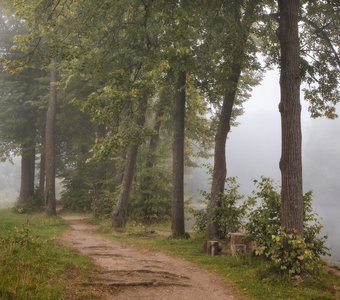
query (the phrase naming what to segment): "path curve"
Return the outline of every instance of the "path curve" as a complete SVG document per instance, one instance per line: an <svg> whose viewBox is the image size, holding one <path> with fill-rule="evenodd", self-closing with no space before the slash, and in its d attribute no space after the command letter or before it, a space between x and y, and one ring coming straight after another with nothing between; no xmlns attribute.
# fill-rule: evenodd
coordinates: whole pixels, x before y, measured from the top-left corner
<svg viewBox="0 0 340 300"><path fill-rule="evenodd" d="M92 282L88 285L104 285L111 288L111 292L107 299L124 300L130 299L165 300L175 299L178 300L207 300L211 299L228 300L244 300L245 298L234 294L223 280L216 275L204 270L189 262L166 255L160 252L153 252L139 249L106 239L94 233L96 226L85 223L82 217L76 216L63 216L70 224L72 228L60 237L60 241L65 245L75 249L84 255L91 257L104 271Z"/></svg>

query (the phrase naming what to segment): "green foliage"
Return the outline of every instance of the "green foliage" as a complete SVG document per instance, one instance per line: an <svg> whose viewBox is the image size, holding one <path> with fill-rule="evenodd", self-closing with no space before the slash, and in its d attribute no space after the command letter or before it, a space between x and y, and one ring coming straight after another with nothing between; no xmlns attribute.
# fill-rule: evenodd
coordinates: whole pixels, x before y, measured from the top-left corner
<svg viewBox="0 0 340 300"><path fill-rule="evenodd" d="M171 173L169 165L168 154L164 149L164 145L162 145L162 141L160 141L159 149L152 153L150 153L150 149L143 149L140 151L139 158L140 161L147 161L146 165L141 163L141 167L137 170L135 178L135 184L129 205L129 215L132 219L146 223L156 223L168 220L171 215L171 190L172 186Z"/></svg>
<svg viewBox="0 0 340 300"><path fill-rule="evenodd" d="M218 236L224 239L229 232L235 232L239 230L242 226L243 222L242 222L247 212L248 207L248 203L243 201L244 196L239 194L238 189L239 189L239 185L234 177L229 177L226 181L226 185L225 194L219 196L219 204L215 211L216 221L218 228ZM193 209L192 212L195 218L195 229L199 232L206 232L207 226L207 208L203 208L205 209L197 210ZM206 192L202 192L204 199L203 203L206 204L210 201L210 193Z"/></svg>
<svg viewBox="0 0 340 300"><path fill-rule="evenodd" d="M305 238L294 233L287 234L280 226L276 234L271 235L271 241L267 241L268 246L263 246L259 245L256 251L255 251L257 255L263 255L270 259L276 269L283 273L288 273L290 275L300 275L304 273L316 271L321 264L320 255L324 255L327 253L324 245L320 245L316 247L312 239L311 243L306 242ZM322 241L318 238L318 245Z"/></svg>
<svg viewBox="0 0 340 300"><path fill-rule="evenodd" d="M63 174L64 175L63 186L63 190L61 196L61 200L63 207L63 209L78 212L86 212L91 211L93 199L93 184L91 184L91 177L88 170L85 165L78 164L76 169L65 170Z"/></svg>
<svg viewBox="0 0 340 300"><path fill-rule="evenodd" d="M98 218L106 218L111 216L118 190L118 185L113 178L109 178L108 171L110 167L113 168L112 162L94 161L86 163L82 161L78 161L78 168L67 170L63 173L65 177L63 181L63 191L61 195L61 201L64 210L76 212L93 212L94 216Z"/></svg>
<svg viewBox="0 0 340 300"><path fill-rule="evenodd" d="M42 210L43 204L42 206L42 201L37 194L37 191L35 191L33 195L28 197L27 201L24 203L17 201L13 209L14 209L14 211L20 214L27 214L35 212L39 212Z"/></svg>
<svg viewBox="0 0 340 300"><path fill-rule="evenodd" d="M315 118L324 116L328 118L333 119L337 117L336 106L340 98L340 71L339 73L340 64L338 30L340 25L339 12L339 5L335 3L337 1L301 1L304 2L301 13L301 19L303 22L302 31L300 35L301 53L302 58L300 68L303 81L307 82L307 87L303 88L305 100L309 102L309 111L314 119Z"/></svg>
<svg viewBox="0 0 340 300"><path fill-rule="evenodd" d="M107 188L103 188L100 194L99 199L95 199L93 203L92 204L92 209L94 213L94 216L100 219L106 219L111 218L112 214L113 207L115 206L117 197L119 190L119 189L112 191L111 190Z"/></svg>
<svg viewBox="0 0 340 300"><path fill-rule="evenodd" d="M253 209L250 211L246 228L252 239L259 245L269 247L271 242L271 236L276 234L277 230L280 225L280 206L281 200L280 195L277 191L272 180L268 178L263 178L259 181L254 181L256 186L257 190L253 192L253 196L248 201L250 205L253 205Z"/></svg>
<svg viewBox="0 0 340 300"><path fill-rule="evenodd" d="M308 272L315 271L321 262L321 257L328 254L328 249L325 245L326 236L320 237L322 226L312 208L312 192L306 193L304 197L304 237L300 236L295 233L286 233L280 226L280 195L277 191L271 179L262 177L261 181L255 181L257 191L254 192L254 197L249 199L250 204L255 205L249 215L249 219L246 228L251 239L256 241L257 247L256 254L263 256L269 259L273 265L279 272L286 273L290 275L299 275Z"/></svg>
<svg viewBox="0 0 340 300"><path fill-rule="evenodd" d="M13 232L9 235L0 239L1 247L7 255L14 255L22 249L31 251L33 250L37 251L41 244L41 243L36 235L32 234L29 223L27 219L27 223L21 227L14 227Z"/></svg>

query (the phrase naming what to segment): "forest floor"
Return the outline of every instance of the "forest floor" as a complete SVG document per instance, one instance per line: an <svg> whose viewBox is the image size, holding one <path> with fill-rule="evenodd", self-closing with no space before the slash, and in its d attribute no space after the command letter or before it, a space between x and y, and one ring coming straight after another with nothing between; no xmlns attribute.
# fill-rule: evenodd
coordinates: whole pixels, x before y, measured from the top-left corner
<svg viewBox="0 0 340 300"><path fill-rule="evenodd" d="M63 216L70 224L72 228L62 235L59 239L63 244L77 250L82 254L92 258L95 263L103 270L95 280L87 283L89 287L96 288L107 291L106 295L108 299L146 299L150 300L155 299L176 299L180 300L189 299L207 299L242 300L247 298L240 295L226 282L218 276L207 271L189 262L163 254L165 253L144 250L109 240L94 233L98 226L86 223L81 216Z"/></svg>

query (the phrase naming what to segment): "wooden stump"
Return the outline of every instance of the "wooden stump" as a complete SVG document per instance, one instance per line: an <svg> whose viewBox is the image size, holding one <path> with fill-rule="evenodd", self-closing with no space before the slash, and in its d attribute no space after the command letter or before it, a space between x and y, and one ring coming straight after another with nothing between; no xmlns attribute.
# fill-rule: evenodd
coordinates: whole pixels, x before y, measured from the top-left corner
<svg viewBox="0 0 340 300"><path fill-rule="evenodd" d="M255 250L256 244L255 246L255 242L251 241L250 242L246 240L246 234L237 232L235 233L229 233L228 235L230 239L229 246L230 244L230 253L232 256L236 255L240 253L251 253Z"/></svg>
<svg viewBox="0 0 340 300"><path fill-rule="evenodd" d="M220 243L217 241L207 241L206 243L205 241L203 248L204 246L204 251L209 255L214 256L218 255L221 250Z"/></svg>

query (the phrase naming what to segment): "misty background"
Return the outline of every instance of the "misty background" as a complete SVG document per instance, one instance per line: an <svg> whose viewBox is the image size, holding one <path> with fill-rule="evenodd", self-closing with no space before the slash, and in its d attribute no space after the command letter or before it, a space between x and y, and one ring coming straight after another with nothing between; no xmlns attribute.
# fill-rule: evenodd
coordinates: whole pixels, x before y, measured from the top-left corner
<svg viewBox="0 0 340 300"><path fill-rule="evenodd" d="M237 119L239 125L231 130L227 143L227 177L237 177L240 185L240 194L250 195L254 188L253 180L264 176L273 178L276 184L280 185L280 177L279 162L281 154L281 122L278 107L280 99L279 70L271 70L266 73L261 85L254 88L251 99L244 104L245 113ZM330 120L324 118L312 119L308 112L308 104L303 100L303 96L301 92L302 116L302 134L303 144L302 148L304 192L312 190L314 195L313 200L313 208L319 215L324 226L324 233L329 236L327 243L332 252L331 262L340 263L340 186L339 182L340 172L340 119ZM192 170L187 186L188 190L193 191L194 197L199 197L198 187L206 191L210 188L206 168ZM213 163L211 159L202 164ZM340 105L336 108L340 115Z"/></svg>
<svg viewBox="0 0 340 300"><path fill-rule="evenodd" d="M240 192L245 195L250 195L253 189L253 179L259 179L262 175L273 178L276 183L280 184L280 172L279 168L281 131L278 104L280 99L279 80L279 70L272 70L267 72L261 84L253 90L251 99L244 105L245 111L244 115L238 118L239 125L230 132L227 144L227 160L228 176L236 176L241 186ZM314 191L314 210L321 216L325 234L329 235L328 244L332 251L332 262L340 262L340 206L339 196L340 192L339 178L340 170L340 120L310 119L308 111L308 105L301 94L302 106L303 158L304 186L304 193L310 190ZM12 206L19 194L20 172L20 159L16 158L13 163L0 163L0 208ZM186 188L193 200L197 200L200 196L199 190L209 190L209 178L206 167L192 169L186 177ZM202 162L202 164L212 163L212 159Z"/></svg>

